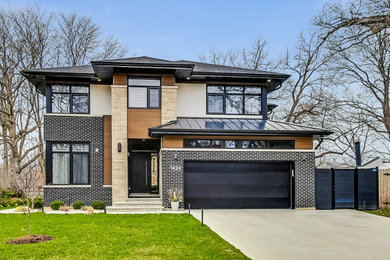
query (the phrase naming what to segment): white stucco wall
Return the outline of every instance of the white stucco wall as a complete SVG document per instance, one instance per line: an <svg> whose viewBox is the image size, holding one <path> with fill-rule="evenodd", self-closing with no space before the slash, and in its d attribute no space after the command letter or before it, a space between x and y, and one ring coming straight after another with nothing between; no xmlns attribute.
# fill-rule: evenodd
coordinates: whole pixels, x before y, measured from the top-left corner
<svg viewBox="0 0 390 260"><path fill-rule="evenodd" d="M177 113L177 117L195 117L232 118L261 118L261 115L207 115L206 106L206 84L194 83L177 83L178 88Z"/></svg>
<svg viewBox="0 0 390 260"><path fill-rule="evenodd" d="M91 84L90 87L90 112L91 114L104 115L111 115L111 90L110 85L97 85Z"/></svg>

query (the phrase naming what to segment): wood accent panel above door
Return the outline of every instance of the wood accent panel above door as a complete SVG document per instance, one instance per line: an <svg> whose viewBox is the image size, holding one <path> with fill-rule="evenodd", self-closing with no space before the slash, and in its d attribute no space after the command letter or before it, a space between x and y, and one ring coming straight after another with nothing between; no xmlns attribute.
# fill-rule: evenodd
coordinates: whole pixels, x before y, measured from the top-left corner
<svg viewBox="0 0 390 260"><path fill-rule="evenodd" d="M128 134L128 138L150 138L148 134L148 128L155 126L161 125L161 109L128 109L128 128L127 126Z"/></svg>
<svg viewBox="0 0 390 260"><path fill-rule="evenodd" d="M125 74L114 74L113 79L113 85L127 85L127 75Z"/></svg>

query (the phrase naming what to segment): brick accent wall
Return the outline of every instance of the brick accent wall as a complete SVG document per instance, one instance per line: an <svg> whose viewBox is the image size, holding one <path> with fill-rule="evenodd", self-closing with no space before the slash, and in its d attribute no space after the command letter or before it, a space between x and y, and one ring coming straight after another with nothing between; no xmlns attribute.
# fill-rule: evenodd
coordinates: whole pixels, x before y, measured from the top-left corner
<svg viewBox="0 0 390 260"><path fill-rule="evenodd" d="M112 201L111 191L111 187L103 187L104 179L103 160L104 162L104 121L103 117L82 116L68 116L44 115L44 131L45 141L53 141L51 142L61 141L70 142L75 141L90 142L90 181L91 187L76 187L66 188L44 187L44 193L45 207L55 200L61 200L67 203L69 198L72 203L78 200L83 200L88 206L95 200L100 200L104 201L106 205L111 205Z"/></svg>
<svg viewBox="0 0 390 260"><path fill-rule="evenodd" d="M290 161L295 163L295 208L308 208L315 207L315 157L314 152L310 151L306 152L272 151L219 151L213 150L207 151L206 150L161 150L162 188L163 207L169 207L168 195L167 194L168 189L176 187L184 189L184 162L189 160L194 161L263 161ZM177 154L177 160L174 159L174 154Z"/></svg>

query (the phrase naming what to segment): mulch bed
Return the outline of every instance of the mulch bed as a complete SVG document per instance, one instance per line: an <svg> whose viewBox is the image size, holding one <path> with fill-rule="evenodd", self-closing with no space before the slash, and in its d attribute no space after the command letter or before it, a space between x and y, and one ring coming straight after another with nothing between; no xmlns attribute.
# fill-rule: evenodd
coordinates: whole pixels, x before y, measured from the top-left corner
<svg viewBox="0 0 390 260"><path fill-rule="evenodd" d="M6 242L6 244L27 244L43 242L51 240L55 238L47 235L32 235L30 236L24 236L13 239Z"/></svg>

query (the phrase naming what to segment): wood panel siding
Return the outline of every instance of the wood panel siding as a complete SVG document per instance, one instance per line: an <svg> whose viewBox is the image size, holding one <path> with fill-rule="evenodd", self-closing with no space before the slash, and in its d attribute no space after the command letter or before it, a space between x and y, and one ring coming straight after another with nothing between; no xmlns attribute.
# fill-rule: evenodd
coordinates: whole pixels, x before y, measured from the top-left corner
<svg viewBox="0 0 390 260"><path fill-rule="evenodd" d="M113 85L127 85L127 75L125 74L115 74L113 77Z"/></svg>
<svg viewBox="0 0 390 260"><path fill-rule="evenodd" d="M245 136L179 136L173 135L171 136L163 136L163 141L162 148L183 148L183 139L208 139L235 140L295 140L295 149L313 149L313 137L273 137Z"/></svg>
<svg viewBox="0 0 390 260"><path fill-rule="evenodd" d="M161 125L161 109L128 109L128 118L127 116L128 124L128 138L151 138L148 134L148 128L155 126Z"/></svg>
<svg viewBox="0 0 390 260"><path fill-rule="evenodd" d="M104 185L111 185L112 183L112 142L111 129L112 131L111 122L111 116L109 115L104 115Z"/></svg>
<svg viewBox="0 0 390 260"><path fill-rule="evenodd" d="M161 79L161 85L164 86L174 86L175 84L175 76L173 75L163 75Z"/></svg>

